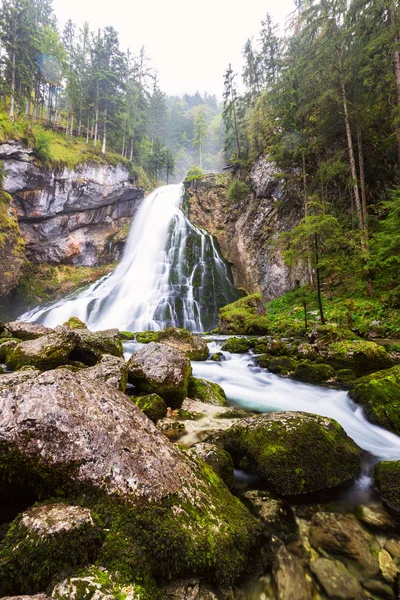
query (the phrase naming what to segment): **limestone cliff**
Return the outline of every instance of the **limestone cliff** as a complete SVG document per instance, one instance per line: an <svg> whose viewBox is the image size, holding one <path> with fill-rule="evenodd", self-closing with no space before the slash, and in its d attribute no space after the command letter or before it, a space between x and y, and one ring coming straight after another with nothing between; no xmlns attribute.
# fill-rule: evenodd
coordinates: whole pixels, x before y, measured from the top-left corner
<svg viewBox="0 0 400 600"><path fill-rule="evenodd" d="M227 194L231 175L223 174L211 174L198 181L196 186L191 185L187 189L189 196L189 217L194 224L204 228L216 237L225 257L231 264L236 287L245 289L248 293L259 292L266 301L275 298L294 288L296 280L303 280L304 274L290 269L285 265L280 251L276 248L275 243L280 233L291 229L302 217L300 197L296 189L291 188L288 183L280 177L274 164L262 156L253 166L250 177L252 191L244 200L231 201Z"/></svg>
<svg viewBox="0 0 400 600"><path fill-rule="evenodd" d="M115 167L108 165L84 164L72 170L62 168L58 170L41 168L32 161L32 151L14 140L0 145L0 158L4 163L5 170L4 189L11 194L19 225L26 244L26 256L33 263L69 264L73 265L96 266L115 261L120 257L121 247L121 231L132 219L144 195L144 190L130 182L129 170L121 164Z"/></svg>

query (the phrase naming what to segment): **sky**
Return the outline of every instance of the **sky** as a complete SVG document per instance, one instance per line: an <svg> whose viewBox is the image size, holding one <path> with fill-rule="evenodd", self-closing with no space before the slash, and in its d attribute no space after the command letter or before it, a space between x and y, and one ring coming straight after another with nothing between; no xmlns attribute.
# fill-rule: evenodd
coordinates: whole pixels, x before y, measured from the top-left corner
<svg viewBox="0 0 400 600"><path fill-rule="evenodd" d="M151 66L158 71L161 90L170 95L208 91L221 99L223 88L223 76L229 64L240 74L242 69L242 50L247 38L257 38L261 23L268 11L283 31L287 17L294 9L293 0L242 0L236 3L232 0L202 0L195 2L188 0L141 0L137 2L126 0L53 0L53 6L61 29L69 18L80 27L87 20L91 29L111 25L119 32L121 49L130 48L135 55L143 45L151 60Z"/></svg>

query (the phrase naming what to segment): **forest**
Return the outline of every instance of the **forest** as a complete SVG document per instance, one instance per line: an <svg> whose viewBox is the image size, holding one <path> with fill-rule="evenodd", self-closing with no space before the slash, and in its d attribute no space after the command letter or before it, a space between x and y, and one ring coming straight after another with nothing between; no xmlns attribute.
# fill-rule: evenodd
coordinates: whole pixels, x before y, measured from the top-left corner
<svg viewBox="0 0 400 600"><path fill-rule="evenodd" d="M400 15L397 3L392 0L320 0L298 1L288 24L288 35L282 38L268 13L259 32L247 41L243 50L244 62L241 85L230 65L224 77L224 98L225 150L236 175L232 194L246 193L249 169L259 154L266 154L277 166L282 178L297 186L302 218L298 225L278 241L290 266L301 260L307 264L307 280L313 290L321 277L328 286L339 286L344 282L351 289L369 296L381 294L394 307L400 306L400 188Z"/></svg>
<svg viewBox="0 0 400 600"><path fill-rule="evenodd" d="M51 137L48 131L52 129L81 139L103 155L109 150L120 155L133 164L144 169L153 181L182 180L190 166L197 164L207 170L220 169L223 159L221 151L223 136L221 109L215 95L197 93L181 97L169 97L160 89L158 74L143 46L135 55L130 49L122 50L117 31L111 26L93 32L87 22L80 30L69 19L63 30L59 31L51 0L3 0L0 17L1 70L0 75L0 92L2 104L2 127L6 134L15 132L7 131L8 117L15 124L14 129L32 136L38 158L44 161L52 159Z"/></svg>

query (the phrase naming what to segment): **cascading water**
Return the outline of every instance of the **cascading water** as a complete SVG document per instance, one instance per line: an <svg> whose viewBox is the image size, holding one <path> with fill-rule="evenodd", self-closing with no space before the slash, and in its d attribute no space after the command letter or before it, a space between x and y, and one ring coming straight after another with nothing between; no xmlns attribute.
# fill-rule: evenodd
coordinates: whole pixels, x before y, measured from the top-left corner
<svg viewBox="0 0 400 600"><path fill-rule="evenodd" d="M216 325L219 308L237 299L238 294L233 284L229 269L221 257L211 236L190 222L180 209L183 193L183 184L160 187L146 197L132 224L122 260L114 272L95 283L85 290L44 308L40 307L22 316L22 320L35 321L54 327L74 315L85 322L90 328L96 330L112 327L130 331L158 330L168 326L184 327L192 331L204 331Z"/></svg>

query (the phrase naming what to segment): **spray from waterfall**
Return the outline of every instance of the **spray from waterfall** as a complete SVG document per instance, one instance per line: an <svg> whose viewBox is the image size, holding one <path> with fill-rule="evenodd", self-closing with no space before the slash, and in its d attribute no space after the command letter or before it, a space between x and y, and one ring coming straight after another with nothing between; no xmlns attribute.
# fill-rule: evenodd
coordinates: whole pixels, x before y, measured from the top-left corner
<svg viewBox="0 0 400 600"><path fill-rule="evenodd" d="M140 331L148 329L157 330L170 326L184 327L192 331L203 331L215 326L219 308L233 301L238 297L229 269L221 257L213 239L207 232L193 225L183 213L180 207L183 195L183 184L160 187L145 198L132 223L122 260L113 273L96 282L82 292L74 294L47 307L40 307L22 316L22 320L37 321L49 326L55 326L62 323L72 316L76 316L87 323L88 327L95 330L116 327L123 330Z"/></svg>

